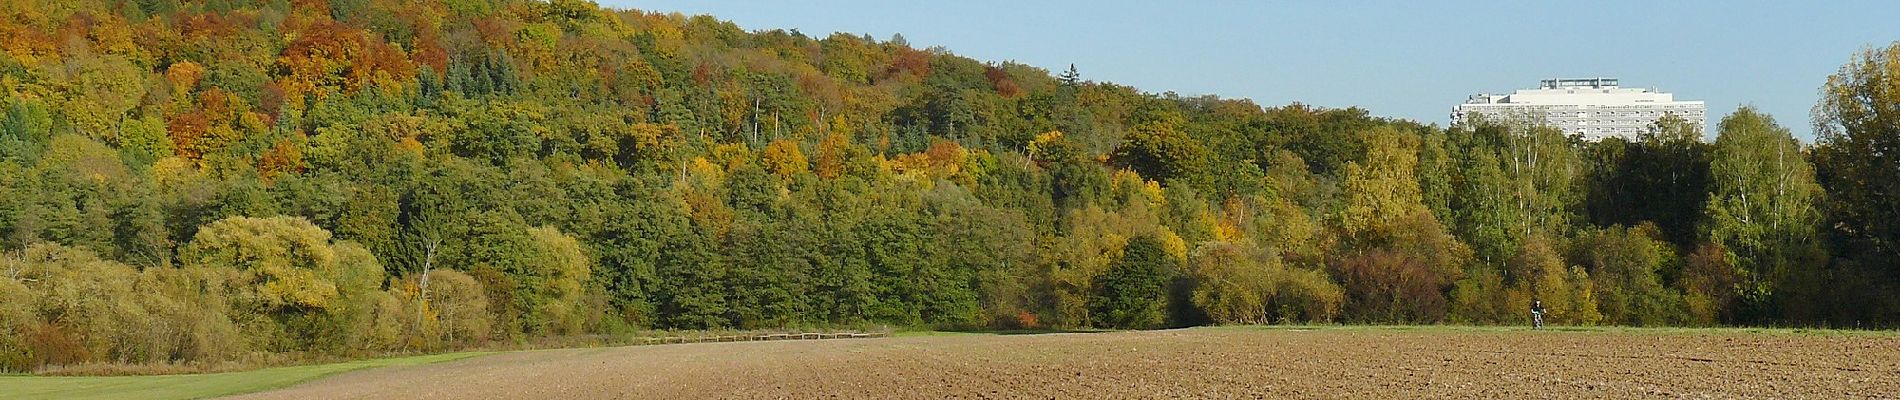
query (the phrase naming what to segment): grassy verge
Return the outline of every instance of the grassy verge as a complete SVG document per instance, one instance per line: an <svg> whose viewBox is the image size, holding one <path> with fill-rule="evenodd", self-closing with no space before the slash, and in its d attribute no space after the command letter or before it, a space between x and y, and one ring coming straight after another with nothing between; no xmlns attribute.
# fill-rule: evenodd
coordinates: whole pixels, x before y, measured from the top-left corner
<svg viewBox="0 0 1900 400"><path fill-rule="evenodd" d="M486 351L374 359L337 363L268 368L241 372L178 375L77 377L57 376L0 376L0 399L195 399L257 392L285 387L317 378L360 369L433 363L490 354Z"/></svg>
<svg viewBox="0 0 1900 400"><path fill-rule="evenodd" d="M881 326L870 329L849 330L823 329L688 331L644 331L614 335L589 335L539 339L532 342L491 344L480 351L372 359L343 362L265 368L243 371L209 373L102 376L55 376L0 373L0 400L31 399L191 399L250 393L280 388L330 375L362 369L432 363L508 351L611 347L668 343L654 339L669 338L677 342L727 336L741 336L796 332L800 333L875 332L888 333L890 328ZM102 366L76 374L148 374L154 371L138 366Z"/></svg>

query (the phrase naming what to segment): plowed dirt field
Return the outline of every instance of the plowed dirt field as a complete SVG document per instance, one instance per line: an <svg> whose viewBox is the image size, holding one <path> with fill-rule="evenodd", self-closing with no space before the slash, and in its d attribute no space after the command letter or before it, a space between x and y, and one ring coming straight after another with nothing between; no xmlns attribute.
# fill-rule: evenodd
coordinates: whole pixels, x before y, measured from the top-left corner
<svg viewBox="0 0 1900 400"><path fill-rule="evenodd" d="M1357 327L1302 329L1237 327L1134 332L1015 335L956 335L834 340L686 344L517 352L433 364L351 372L245 398L475 399L890 398L1445 398L1894 398L1900 395L1900 337L1893 334L1762 332L1735 330L1662 330L1536 331L1494 328L1405 328Z"/></svg>

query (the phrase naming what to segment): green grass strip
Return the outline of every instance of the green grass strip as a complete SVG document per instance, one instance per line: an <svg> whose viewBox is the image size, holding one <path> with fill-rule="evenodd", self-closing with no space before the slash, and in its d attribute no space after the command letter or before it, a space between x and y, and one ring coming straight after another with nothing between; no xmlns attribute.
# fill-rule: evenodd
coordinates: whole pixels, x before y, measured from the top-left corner
<svg viewBox="0 0 1900 400"><path fill-rule="evenodd" d="M251 393L276 389L327 376L361 369L425 364L467 358L491 353L486 351L372 359L337 363L267 368L249 371L200 374L133 376L0 376L0 399L193 399Z"/></svg>

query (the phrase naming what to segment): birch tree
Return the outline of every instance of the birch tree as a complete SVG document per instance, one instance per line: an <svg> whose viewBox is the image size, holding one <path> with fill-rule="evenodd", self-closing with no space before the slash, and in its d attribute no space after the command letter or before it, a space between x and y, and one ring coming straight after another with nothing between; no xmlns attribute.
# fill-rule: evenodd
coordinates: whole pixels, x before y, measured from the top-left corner
<svg viewBox="0 0 1900 400"><path fill-rule="evenodd" d="M436 257L444 240L444 226L438 215L440 211L432 204L425 204L409 223L411 231L407 243L413 255L414 273L417 277L417 301L415 326L420 327L425 326L425 321L430 313L430 291L431 273L434 269Z"/></svg>
<svg viewBox="0 0 1900 400"><path fill-rule="evenodd" d="M1743 301L1762 302L1775 294L1775 284L1797 269L1820 263L1819 259L1809 259L1816 251L1815 235L1820 216L1817 205L1822 189L1816 184L1813 169L1803 155L1801 145L1786 128L1777 124L1773 118L1750 107L1742 107L1721 121L1711 160L1711 193L1706 205L1708 240L1727 249L1729 261L1741 278L1738 289Z"/></svg>

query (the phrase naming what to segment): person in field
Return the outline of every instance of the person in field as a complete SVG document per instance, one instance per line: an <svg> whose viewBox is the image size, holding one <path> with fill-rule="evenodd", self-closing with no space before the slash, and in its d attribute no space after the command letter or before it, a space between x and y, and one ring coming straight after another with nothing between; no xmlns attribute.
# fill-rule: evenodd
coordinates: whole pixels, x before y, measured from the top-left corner
<svg viewBox="0 0 1900 400"><path fill-rule="evenodd" d="M1544 325L1543 317L1545 310L1540 300L1533 300L1530 311L1533 317L1533 329L1541 329Z"/></svg>

